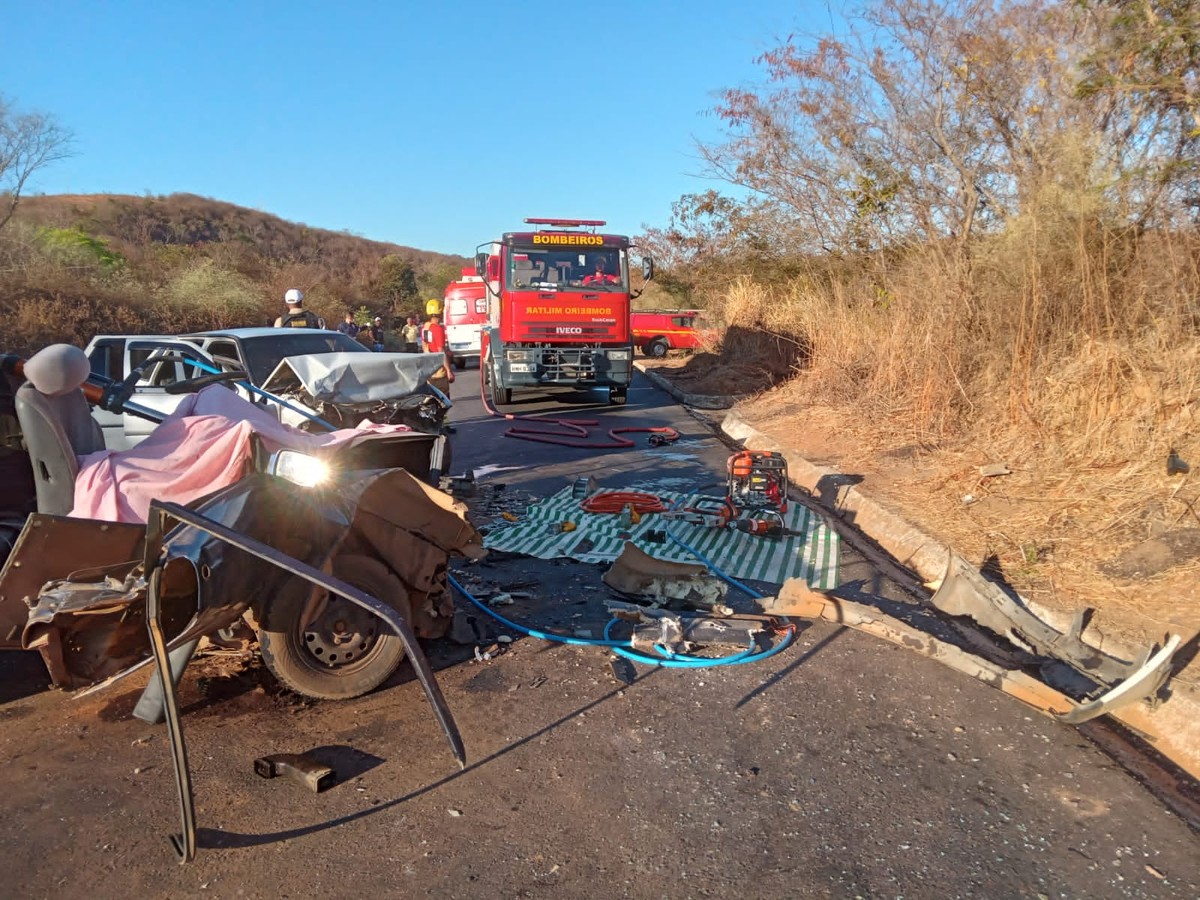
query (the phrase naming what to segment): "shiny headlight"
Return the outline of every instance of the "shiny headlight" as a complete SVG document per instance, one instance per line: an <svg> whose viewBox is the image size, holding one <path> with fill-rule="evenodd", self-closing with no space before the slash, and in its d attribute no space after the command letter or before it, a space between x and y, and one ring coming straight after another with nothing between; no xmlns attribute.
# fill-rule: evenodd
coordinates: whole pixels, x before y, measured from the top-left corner
<svg viewBox="0 0 1200 900"><path fill-rule="evenodd" d="M630 352L627 350L614 350L607 353L608 358L612 360L628 360L630 357Z"/></svg>
<svg viewBox="0 0 1200 900"><path fill-rule="evenodd" d="M267 470L270 474L283 478L303 487L315 487L327 481L330 476L329 466L322 460L299 451L285 449L278 451L271 457Z"/></svg>
<svg viewBox="0 0 1200 900"><path fill-rule="evenodd" d="M514 361L529 361L533 359L534 353L530 350L513 350L511 349L506 351L506 359L511 362Z"/></svg>

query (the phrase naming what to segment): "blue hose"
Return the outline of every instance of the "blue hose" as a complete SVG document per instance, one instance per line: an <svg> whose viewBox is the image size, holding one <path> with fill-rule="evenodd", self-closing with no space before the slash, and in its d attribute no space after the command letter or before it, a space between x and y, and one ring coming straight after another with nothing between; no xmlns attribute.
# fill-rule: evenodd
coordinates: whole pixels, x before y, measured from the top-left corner
<svg viewBox="0 0 1200 900"><path fill-rule="evenodd" d="M751 636L748 648L738 653L717 659L674 654L665 648L654 645L660 656L655 656L632 649L632 639L622 642L610 638L611 632L618 619L614 618L607 623L603 639L569 637L529 628L506 618L481 602L462 586L453 576L448 574L449 583L477 608L513 630L538 639L578 646L596 646L608 648L615 654L631 661L666 668L702 668L743 664L767 659L791 645L796 631L790 628L780 640L767 650L758 652L755 638ZM668 531L667 535L679 545L699 558L715 574L730 584L758 599L763 595L724 574L710 560Z"/></svg>
<svg viewBox="0 0 1200 900"><path fill-rule="evenodd" d="M503 616L484 604L463 587L453 576L448 574L449 583L475 606L507 627L524 634L538 639L580 646L599 646L611 648L623 647L629 642L620 642L608 639L606 630L606 638L602 640L564 636L529 628L512 621Z"/></svg>
<svg viewBox="0 0 1200 900"><path fill-rule="evenodd" d="M698 559L712 572L719 578L734 587L746 593L754 599L763 599L763 594L729 576L720 569L708 558L702 553L675 535L668 527L664 533L676 544L689 552Z"/></svg>
<svg viewBox="0 0 1200 900"><path fill-rule="evenodd" d="M235 382L250 392L276 403L289 410L318 423L331 432L337 430L335 426L311 411L306 410L252 384L247 380ZM221 374L222 370L199 360L188 356L187 363L201 370L213 374Z"/></svg>
<svg viewBox="0 0 1200 900"><path fill-rule="evenodd" d="M756 653L756 643L752 635L747 649L733 655L716 659L675 654L657 644L653 645L661 657L657 657L632 649L626 649L627 643L612 647L613 653L624 658L649 665L670 668L703 668L727 665L734 665L764 659L790 643L790 637L769 650L761 653ZM606 638L617 620L615 618L606 625L605 632Z"/></svg>

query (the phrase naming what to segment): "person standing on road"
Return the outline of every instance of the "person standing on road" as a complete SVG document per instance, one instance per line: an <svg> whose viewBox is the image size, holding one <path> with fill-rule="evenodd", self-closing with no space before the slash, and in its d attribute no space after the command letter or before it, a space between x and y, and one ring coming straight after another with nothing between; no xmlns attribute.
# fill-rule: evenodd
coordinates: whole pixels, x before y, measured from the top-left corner
<svg viewBox="0 0 1200 900"><path fill-rule="evenodd" d="M293 288L286 291L284 299L287 309L286 313L275 320L273 327L310 328L325 329L325 321L314 313L303 308L304 293L298 289Z"/></svg>
<svg viewBox="0 0 1200 900"><path fill-rule="evenodd" d="M420 327L416 316L408 316L402 332L404 344L404 352L409 353L415 353L420 352Z"/></svg>
<svg viewBox="0 0 1200 900"><path fill-rule="evenodd" d="M444 353L446 349L445 329L440 322L440 315L432 314L422 330L421 338L424 352L437 353Z"/></svg>
<svg viewBox="0 0 1200 900"><path fill-rule="evenodd" d="M354 321L352 313L348 312L344 315L344 320L337 328L338 331L351 337L356 337L360 328Z"/></svg>

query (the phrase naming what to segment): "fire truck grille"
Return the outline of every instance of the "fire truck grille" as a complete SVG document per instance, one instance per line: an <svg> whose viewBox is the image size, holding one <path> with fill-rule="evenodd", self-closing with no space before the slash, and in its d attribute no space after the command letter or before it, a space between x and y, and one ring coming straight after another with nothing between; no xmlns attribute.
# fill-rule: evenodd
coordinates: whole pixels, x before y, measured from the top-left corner
<svg viewBox="0 0 1200 900"><path fill-rule="evenodd" d="M595 367L591 351L585 348L577 349L560 349L543 351L542 359L543 369L546 377L552 380L595 380Z"/></svg>
<svg viewBox="0 0 1200 900"><path fill-rule="evenodd" d="M544 326L534 325L526 327L531 340L559 340L575 338L581 340L595 340L611 339L614 329L614 325L603 325L561 326Z"/></svg>

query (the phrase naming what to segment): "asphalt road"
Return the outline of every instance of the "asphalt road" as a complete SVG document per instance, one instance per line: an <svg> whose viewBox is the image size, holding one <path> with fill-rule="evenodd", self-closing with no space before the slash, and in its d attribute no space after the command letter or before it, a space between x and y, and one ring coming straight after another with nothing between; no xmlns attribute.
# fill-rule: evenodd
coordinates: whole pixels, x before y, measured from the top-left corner
<svg viewBox="0 0 1200 900"><path fill-rule="evenodd" d="M1200 839L1077 733L927 659L845 629L820 624L804 629L794 648L758 664L694 671L641 669L632 685L614 679L607 651L521 638L493 661L476 662L472 647L439 640L428 649L466 742L470 764L459 773L406 667L383 689L352 702L318 704L279 691L258 667L221 675L193 665L183 684L184 721L195 778L202 847L193 865L177 866L164 837L178 825L165 731L128 717L141 683L77 701L49 690L35 654L0 654L0 896L436 897L1200 897ZM577 405L587 397L530 398L508 409L525 414L594 415L606 427L672 424L684 437L665 453L645 447L600 451L554 447L504 437L510 424L483 414L471 369L455 383L456 470L501 465L520 467L479 476L480 485L503 480L507 497L541 496L584 474L615 488L651 477L717 487L728 450L700 423L639 378L624 409ZM519 585L528 594L504 613L543 626L570 628L596 620L603 595L598 566L507 556L460 569L479 587ZM252 759L268 753L309 751L336 764L340 783L320 795L252 773ZM846 547L840 569L845 591L888 596L901 608L904 594ZM474 616L485 637L505 630Z"/></svg>

